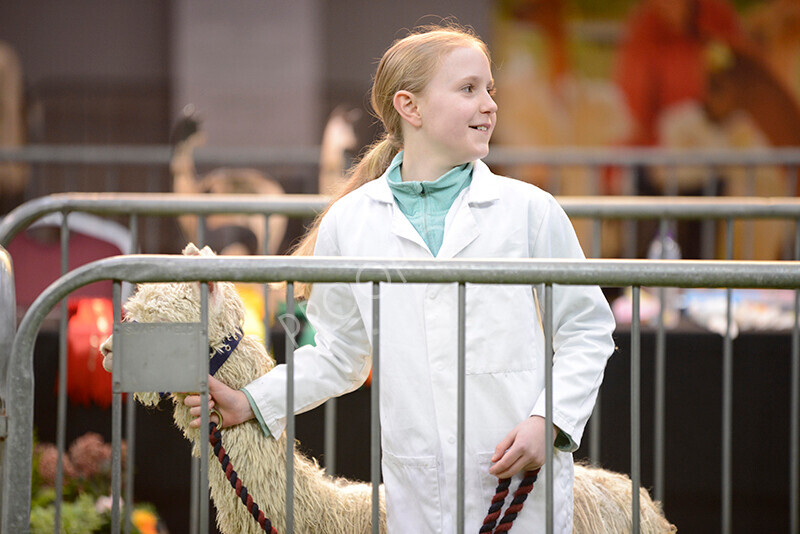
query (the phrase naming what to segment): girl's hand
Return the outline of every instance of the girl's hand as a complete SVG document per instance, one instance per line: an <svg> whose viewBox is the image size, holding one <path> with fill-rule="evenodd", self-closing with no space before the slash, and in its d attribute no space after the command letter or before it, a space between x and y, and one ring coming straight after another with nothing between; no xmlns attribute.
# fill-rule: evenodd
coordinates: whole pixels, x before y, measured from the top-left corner
<svg viewBox="0 0 800 534"><path fill-rule="evenodd" d="M232 389L220 381L209 375L209 410L214 408L222 415L223 423L223 429L246 421L255 417L246 395L241 391ZM187 395L183 403L190 408L190 415L196 418L190 422L190 427L199 429L201 422L201 396L197 394ZM216 414L210 414L210 421L219 424L220 422Z"/></svg>
<svg viewBox="0 0 800 534"><path fill-rule="evenodd" d="M523 470L533 470L542 466L545 462L546 453L545 440L545 419L540 416L531 416L519 424L499 443L491 460L496 463L490 468L489 473L501 479L508 478ZM554 425L553 440L558 432Z"/></svg>

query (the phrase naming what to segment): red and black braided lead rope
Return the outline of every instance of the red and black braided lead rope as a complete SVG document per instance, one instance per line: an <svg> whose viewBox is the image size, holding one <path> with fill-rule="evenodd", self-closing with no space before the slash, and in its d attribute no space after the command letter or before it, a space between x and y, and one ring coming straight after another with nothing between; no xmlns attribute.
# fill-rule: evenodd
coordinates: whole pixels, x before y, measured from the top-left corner
<svg viewBox="0 0 800 534"><path fill-rule="evenodd" d="M221 432L217 428L217 424L211 421L209 440L225 474L226 477L242 502L253 517L258 523L264 531L270 534L278 534L277 530L271 523L271 522L259 508L238 476L231 463L230 459L221 443Z"/></svg>
<svg viewBox="0 0 800 534"><path fill-rule="evenodd" d="M500 516L502 507L509 492L511 478L499 479L499 483L496 489L496 493L492 500L488 513L479 532L479 534L501 532L508 532L511 528L514 521L522 509L525 501L532 490L537 479L540 468L525 472L524 477L515 493L511 503L504 513L499 525L497 525L497 520Z"/></svg>

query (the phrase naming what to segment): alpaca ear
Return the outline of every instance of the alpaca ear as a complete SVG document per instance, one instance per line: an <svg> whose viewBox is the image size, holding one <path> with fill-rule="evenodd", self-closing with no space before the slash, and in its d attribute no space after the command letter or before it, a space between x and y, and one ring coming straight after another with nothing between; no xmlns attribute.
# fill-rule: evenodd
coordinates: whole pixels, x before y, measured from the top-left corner
<svg viewBox="0 0 800 534"><path fill-rule="evenodd" d="M213 295L215 291L216 287L216 282L212 281L207 281L208 285L209 295ZM195 288L197 292L198 295L201 289L201 282L193 282Z"/></svg>
<svg viewBox="0 0 800 534"><path fill-rule="evenodd" d="M187 246L183 249L182 254L188 256L197 256L201 255L200 251L199 250L196 246L195 244L190 242L186 245Z"/></svg>

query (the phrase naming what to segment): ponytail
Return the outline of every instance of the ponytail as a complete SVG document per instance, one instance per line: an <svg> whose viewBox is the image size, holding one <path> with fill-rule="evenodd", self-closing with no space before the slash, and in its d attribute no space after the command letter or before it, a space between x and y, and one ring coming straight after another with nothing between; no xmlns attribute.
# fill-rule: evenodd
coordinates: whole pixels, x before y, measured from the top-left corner
<svg viewBox="0 0 800 534"><path fill-rule="evenodd" d="M393 136L385 135L382 139L370 146L358 163L351 168L348 178L329 205L317 216L301 241L291 251L291 256L313 256L321 221L328 211L331 205L346 195L367 183L381 176L389 166L392 160L400 149ZM305 283L295 283L295 290L297 297L307 299L310 293L311 284Z"/></svg>

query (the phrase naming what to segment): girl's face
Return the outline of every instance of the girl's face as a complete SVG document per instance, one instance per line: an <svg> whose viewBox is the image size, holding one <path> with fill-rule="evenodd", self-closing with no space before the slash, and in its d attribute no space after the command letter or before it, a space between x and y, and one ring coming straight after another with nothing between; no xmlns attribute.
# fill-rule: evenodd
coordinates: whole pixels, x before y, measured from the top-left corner
<svg viewBox="0 0 800 534"><path fill-rule="evenodd" d="M425 156L445 170L487 156L489 142L495 125L497 106L492 97L494 93L494 83L488 59L479 48L472 46L462 46L452 50L442 58L440 67L418 98L418 107L421 119L421 126L417 131L423 142L416 145L425 147Z"/></svg>

